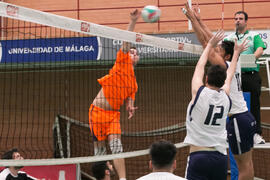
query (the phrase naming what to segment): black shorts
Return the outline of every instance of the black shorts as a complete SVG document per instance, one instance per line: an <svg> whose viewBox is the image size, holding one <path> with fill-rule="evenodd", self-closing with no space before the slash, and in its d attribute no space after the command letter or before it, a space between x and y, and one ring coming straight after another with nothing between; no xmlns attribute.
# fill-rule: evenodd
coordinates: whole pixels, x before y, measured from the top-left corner
<svg viewBox="0 0 270 180"><path fill-rule="evenodd" d="M227 155L225 155L217 151L199 151L195 152L189 154L187 165L186 174L186 178L189 180L225 180L227 179L228 159Z"/></svg>
<svg viewBox="0 0 270 180"><path fill-rule="evenodd" d="M227 135L230 147L233 154L235 154L239 155L249 151L253 148L254 142L253 138L256 131L256 123L255 119L252 114L248 111L241 113L232 115L229 119L229 120L226 125L227 133Z"/></svg>

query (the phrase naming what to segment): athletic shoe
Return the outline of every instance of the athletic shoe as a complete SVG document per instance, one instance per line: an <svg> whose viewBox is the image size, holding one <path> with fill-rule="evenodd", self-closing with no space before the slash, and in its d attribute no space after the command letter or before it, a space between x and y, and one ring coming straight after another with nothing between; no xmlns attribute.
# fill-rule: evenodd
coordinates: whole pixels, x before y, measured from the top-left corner
<svg viewBox="0 0 270 180"><path fill-rule="evenodd" d="M265 144L265 141L262 137L262 136L256 133L255 135L254 133L254 144Z"/></svg>

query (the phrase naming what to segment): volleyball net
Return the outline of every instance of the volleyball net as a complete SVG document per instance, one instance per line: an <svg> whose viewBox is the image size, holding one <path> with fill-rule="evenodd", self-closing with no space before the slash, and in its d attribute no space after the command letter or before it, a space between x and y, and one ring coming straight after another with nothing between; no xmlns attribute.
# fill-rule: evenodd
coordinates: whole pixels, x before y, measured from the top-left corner
<svg viewBox="0 0 270 180"><path fill-rule="evenodd" d="M81 164L81 169L87 177L90 171L91 162L116 159L120 157L126 158L127 173L128 179L133 179L148 173L148 149L152 142L163 139L173 142L178 148L178 154L177 158L178 166L176 173L184 177L188 148L182 143L186 133L184 124L187 105L191 97L190 83L195 66L194 65L202 51L201 46L118 29L47 13L6 3L0 2L1 29L0 36L1 40L0 61L0 154L15 147L19 149L22 155L27 159L21 162L0 160L0 166L22 165L26 166L66 164ZM140 56L140 60L135 70L138 87L135 104L138 108L133 118L128 120L128 114L124 108L120 109L121 114L120 120L122 133L123 153L119 154L99 156L93 156L93 141L88 122L88 113L90 105L101 88L96 80L107 74L115 61L117 53L121 46L123 41L129 42L135 45ZM260 153L257 157L269 163L269 150L263 150L266 154ZM262 174L267 174L267 168ZM268 135L265 140L270 136L267 128Z"/></svg>
<svg viewBox="0 0 270 180"><path fill-rule="evenodd" d="M195 61L202 50L201 46L183 43L153 36L108 27L43 12L0 2L1 28L1 59L0 63L1 79L1 116L3 120L1 126L1 148L6 149L18 144L29 150L36 152L31 154L31 158L44 157L49 157L53 154L48 152L53 149L51 144L52 134L51 128L53 127L55 117L59 114L76 119L84 123L88 123L88 108L100 89L97 79L107 74L114 63L117 52L120 48L123 41L127 41L136 45L140 56L140 61L135 71L139 87L136 104L140 108L133 119L127 121L127 115L124 111L121 116L123 120L121 124L123 131L135 132L140 130L145 131L174 125L184 121L184 116L178 116L178 102L187 102L188 97L182 96L190 89L180 83L190 78L193 67L187 69L183 72L178 65L184 62L191 63ZM183 104L183 112L185 108Z"/></svg>
<svg viewBox="0 0 270 180"><path fill-rule="evenodd" d="M193 65L202 51L202 46L189 44L149 35L112 28L43 12L6 3L0 1L1 31L0 92L0 124L0 154L15 147L19 149L23 156L28 159L43 159L39 161L39 165L56 164L56 158L67 158L65 163L61 161L60 164L73 163L85 163L81 165L84 172L90 172L90 165L86 163L100 160L99 158L111 159L120 158L118 155L99 157L93 157L93 140L88 123L88 113L90 105L100 90L97 80L107 74L115 62L116 55L121 46L123 41L129 42L135 45L140 56L140 60L135 69L138 88L135 104L138 108L133 118L128 120L128 114L124 108L120 109L121 115L120 120L122 133L122 141L124 153L132 153L125 158L134 160L127 163L127 171L134 173L132 177L138 177L137 172L146 172L148 159L147 150L154 140L165 139L177 144L183 141L185 133L182 129L185 121L186 106L190 98L190 87L189 83L194 69ZM1 161L0 166L6 166L5 161ZM31 160L31 165L38 165ZM133 168L139 169L144 168L134 172ZM142 149L143 155L138 154ZM126 157L122 153L121 157Z"/></svg>

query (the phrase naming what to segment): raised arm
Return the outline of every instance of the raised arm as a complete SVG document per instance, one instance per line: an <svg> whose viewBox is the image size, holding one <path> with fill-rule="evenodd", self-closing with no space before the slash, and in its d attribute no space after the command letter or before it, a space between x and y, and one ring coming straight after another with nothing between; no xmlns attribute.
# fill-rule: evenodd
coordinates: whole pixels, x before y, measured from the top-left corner
<svg viewBox="0 0 270 180"><path fill-rule="evenodd" d="M248 47L248 41L246 39L239 45L238 46L237 41L235 38L234 52L229 68L227 70L227 78L226 78L224 86L222 87L229 96L230 91L230 87L232 79L235 73L239 56L241 52L245 51Z"/></svg>
<svg viewBox="0 0 270 180"><path fill-rule="evenodd" d="M130 13L130 20L127 30L130 31L134 31L136 23L141 13L137 8L135 11L134 9L134 11ZM125 42L124 40L122 47L123 52L127 53L129 51L130 47L131 46L129 42Z"/></svg>
<svg viewBox="0 0 270 180"><path fill-rule="evenodd" d="M194 15L196 18L201 27L204 31L205 37L208 42L211 38L212 38L213 34L211 31L202 20L200 14L200 10L197 2L196 6L194 6L192 7L194 14Z"/></svg>
<svg viewBox="0 0 270 180"><path fill-rule="evenodd" d="M194 30L199 41L204 48L206 47L209 40L208 38L207 40L207 35L201 27L197 19L194 14L193 10L191 9L190 8L188 3L185 3L185 8L182 9L183 12L190 21L192 25L193 29Z"/></svg>
<svg viewBox="0 0 270 180"><path fill-rule="evenodd" d="M196 14L189 6L187 2L184 9L182 9L187 18L191 21L192 25L193 28L199 41L204 48L205 48L208 42L213 36L213 35L210 30L207 28L210 32L206 32L205 30L198 21L198 18L200 18L199 14L196 15ZM217 48L211 48L211 49L209 53L209 57L208 57L211 64L214 64L219 65L225 68L226 68L226 64L225 63L223 57L220 56L219 51ZM198 6L197 9L195 8L197 12L198 10Z"/></svg>
<svg viewBox="0 0 270 180"><path fill-rule="evenodd" d="M224 37L224 32L222 31L220 31L216 33L216 35L211 38L203 52L199 60L196 65L192 80L191 84L192 96L192 102L193 102L196 96L198 90L203 84L204 71L207 61L210 50L216 46L218 42L222 40Z"/></svg>

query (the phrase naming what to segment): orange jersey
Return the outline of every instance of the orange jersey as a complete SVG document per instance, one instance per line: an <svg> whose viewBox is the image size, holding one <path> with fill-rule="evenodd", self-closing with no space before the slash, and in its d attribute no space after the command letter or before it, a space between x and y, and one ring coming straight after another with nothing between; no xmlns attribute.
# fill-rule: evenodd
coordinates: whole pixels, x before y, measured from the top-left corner
<svg viewBox="0 0 270 180"><path fill-rule="evenodd" d="M131 58L130 57L129 53L125 53L120 49L117 54L116 62L112 68L109 72L109 74L97 80L103 88L103 92L105 96L111 107L115 110L119 110L121 105L123 104L125 99L129 97L131 97L134 101L135 99L135 92L136 94L138 88Z"/></svg>
<svg viewBox="0 0 270 180"><path fill-rule="evenodd" d="M113 134L121 134L120 123L120 112L118 111L108 111L98 107L91 104L90 108L89 109L89 121L90 129L94 137L95 138L99 141L102 141L107 139L108 135Z"/></svg>

